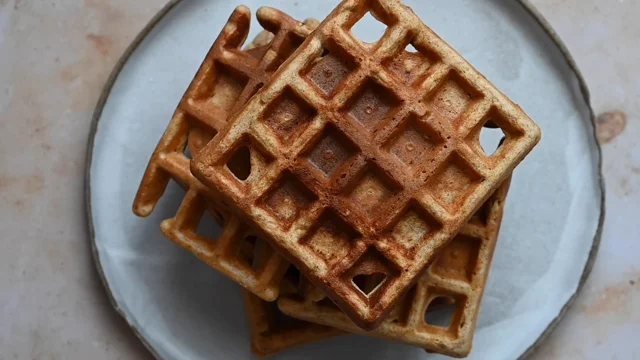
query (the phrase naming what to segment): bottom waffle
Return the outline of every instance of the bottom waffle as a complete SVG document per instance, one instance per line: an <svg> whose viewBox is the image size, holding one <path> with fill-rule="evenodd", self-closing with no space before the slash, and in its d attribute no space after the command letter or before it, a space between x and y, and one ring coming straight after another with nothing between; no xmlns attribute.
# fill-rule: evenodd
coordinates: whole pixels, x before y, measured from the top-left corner
<svg viewBox="0 0 640 360"><path fill-rule="evenodd" d="M275 354L291 348L344 334L343 331L330 327L297 319L286 315L279 310L276 302L268 302L262 299L248 291L243 290L244 304L249 328L251 347L253 353L258 356L263 357ZM297 291L295 284L299 282L300 274L294 267L290 266L282 282L281 289L281 294L292 295ZM254 257L254 254L260 254L247 244L241 250L242 254L249 260L255 263L260 262L259 255Z"/></svg>
<svg viewBox="0 0 640 360"><path fill-rule="evenodd" d="M293 318L286 315L279 310L275 302L267 302L247 291L243 289L244 295L244 301L250 335L251 348L253 353L258 356L263 357L271 355L302 345L315 342L343 334L344 332L334 328L313 323Z"/></svg>
<svg viewBox="0 0 640 360"><path fill-rule="evenodd" d="M419 281L399 302L388 318L374 331L368 333L357 326L317 288L313 287L308 281L300 281L298 293L281 297L278 303L279 309L286 314L298 319L336 328L348 332L363 334L401 342L453 357L465 357L470 353L480 304L499 232L510 181L508 179L487 201L428 269ZM365 293L371 293L383 280L371 275L360 279L354 279L354 283ZM450 309L448 319L443 319L446 307Z"/></svg>

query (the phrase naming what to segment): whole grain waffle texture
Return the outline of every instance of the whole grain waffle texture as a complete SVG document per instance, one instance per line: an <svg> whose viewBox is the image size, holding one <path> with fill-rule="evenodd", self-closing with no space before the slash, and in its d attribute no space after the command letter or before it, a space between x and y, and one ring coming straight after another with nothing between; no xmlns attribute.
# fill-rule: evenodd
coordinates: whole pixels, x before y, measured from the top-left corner
<svg viewBox="0 0 640 360"><path fill-rule="evenodd" d="M423 23L412 11L397 0L346 0L341 3L317 29L280 68L268 83L232 118L224 133L209 143L191 162L193 174L231 206L234 212L252 225L308 278L331 298L359 327L370 329L377 327L401 297L483 203L499 186L540 139L540 130L522 110L497 89ZM375 44L366 44L351 35L350 28L368 12L388 27L385 33ZM479 142L479 134L485 124L497 125L505 133L506 141L494 154L485 154ZM366 294L352 280L361 275L385 278L376 288ZM245 155L250 172L238 175L227 164L240 153ZM410 58L400 56L409 44L419 51Z"/></svg>
<svg viewBox="0 0 640 360"><path fill-rule="evenodd" d="M298 294L288 294L281 297L278 304L280 309L286 314L296 318L337 328L348 332L359 333L405 343L453 357L465 357L470 353L481 301L500 229L506 198L510 182L509 178L489 199L463 228L453 241L446 246L437 259L421 277L417 284L400 300L388 318L375 330L371 332L364 331L357 326L341 311L327 299L321 291L306 282L301 283ZM364 290L372 289L376 282L361 285ZM441 314L449 308L451 314ZM445 319L437 317L447 315Z"/></svg>
<svg viewBox="0 0 640 360"><path fill-rule="evenodd" d="M257 11L258 20L265 30L246 51L240 49L248 35L251 18L250 10L243 5L235 9L208 54L185 94L150 160L133 205L133 212L140 216L148 216L159 201L171 179L179 183L187 192L175 216L162 222L161 229L166 236L195 255L202 260L263 299L273 301L278 297L279 285L288 263L269 246L256 246L257 251L262 251L264 260L258 266L247 263L239 254L240 247L247 242L263 242L255 238L247 226L234 215L203 185L190 173L187 145L191 154L195 154L224 127L230 114L240 108L268 79L271 75L317 25L316 20L303 24L275 9L264 7ZM197 233L198 226L207 209L218 220L223 222L222 232L218 238L207 237ZM243 171L239 164L238 171Z"/></svg>

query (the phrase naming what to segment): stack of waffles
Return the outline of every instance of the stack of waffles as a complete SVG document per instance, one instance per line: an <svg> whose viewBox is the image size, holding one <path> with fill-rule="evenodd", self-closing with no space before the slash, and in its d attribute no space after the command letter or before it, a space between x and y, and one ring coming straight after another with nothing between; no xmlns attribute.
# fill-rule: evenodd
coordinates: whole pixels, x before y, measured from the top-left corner
<svg viewBox="0 0 640 360"><path fill-rule="evenodd" d="M296 346L347 333L356 333L401 342L453 357L466 357L471 350L474 330L501 223L512 171L540 140L540 130L531 119L398 0L345 0L321 23L312 19L301 22L274 8L261 7L256 14L263 31L245 47L251 20L250 10L242 5L234 10L191 83L150 160L132 209L138 216L150 215L172 179L187 191L174 217L161 222L162 233L243 287L252 351L264 357ZM361 42L350 29L368 13L388 27L376 43ZM480 132L487 127L499 127L505 135L496 151L486 151L480 144ZM215 239L197 232L201 221L218 221L222 233Z"/></svg>

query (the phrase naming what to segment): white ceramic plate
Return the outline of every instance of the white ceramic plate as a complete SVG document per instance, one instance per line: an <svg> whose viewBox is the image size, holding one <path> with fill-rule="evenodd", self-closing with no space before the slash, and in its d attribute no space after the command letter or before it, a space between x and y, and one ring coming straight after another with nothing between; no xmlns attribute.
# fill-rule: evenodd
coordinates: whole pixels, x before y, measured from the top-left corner
<svg viewBox="0 0 640 360"><path fill-rule="evenodd" d="M566 51L540 16L525 2L490 0L406 0L421 18L518 104L543 128L543 141L515 172L499 242L479 319L472 359L512 359L524 356L552 329L584 282L596 251L603 217L603 192L601 184L599 148L593 134L592 114L585 85ZM87 206L96 262L114 306L154 355L163 359L243 359L251 357L239 287L163 237L158 229L161 220L173 216L183 192L172 184L151 218L137 219L131 212L132 202L148 160L181 97L207 51L236 4L227 0L172 1L144 30L117 66L96 110L88 153L87 178ZM423 350L366 337L350 335L305 346L275 356L282 359L398 359L422 359L428 356ZM336 5L336 1L243 0L253 11L263 4L280 8L299 19L310 17L323 18ZM375 32L372 22L354 30L367 41ZM489 132L482 140L488 147L500 137Z"/></svg>

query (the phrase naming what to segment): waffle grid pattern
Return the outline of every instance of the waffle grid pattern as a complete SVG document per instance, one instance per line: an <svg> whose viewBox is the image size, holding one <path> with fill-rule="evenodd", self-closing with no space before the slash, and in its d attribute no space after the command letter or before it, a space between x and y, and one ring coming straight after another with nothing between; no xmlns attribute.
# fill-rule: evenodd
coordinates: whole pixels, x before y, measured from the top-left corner
<svg viewBox="0 0 640 360"><path fill-rule="evenodd" d="M400 295L404 293L469 218L535 145L540 137L539 129L527 116L398 1L350 0L344 1L233 120L227 132L217 141L212 141L192 162L192 172L206 184L232 203L238 213L257 227L308 277L319 286L362 328L373 328L380 323ZM389 27L376 44L364 44L348 31L368 10ZM507 139L492 156L485 154L479 143L479 132L488 122L501 128ZM228 170L227 163L239 148L250 148L252 173L241 181ZM354 276L382 273L387 277L372 293L364 294L353 282ZM422 59L399 76L400 67L393 64L408 45L413 45ZM320 72L317 68L327 61L334 62ZM407 233L406 221L414 229Z"/></svg>

